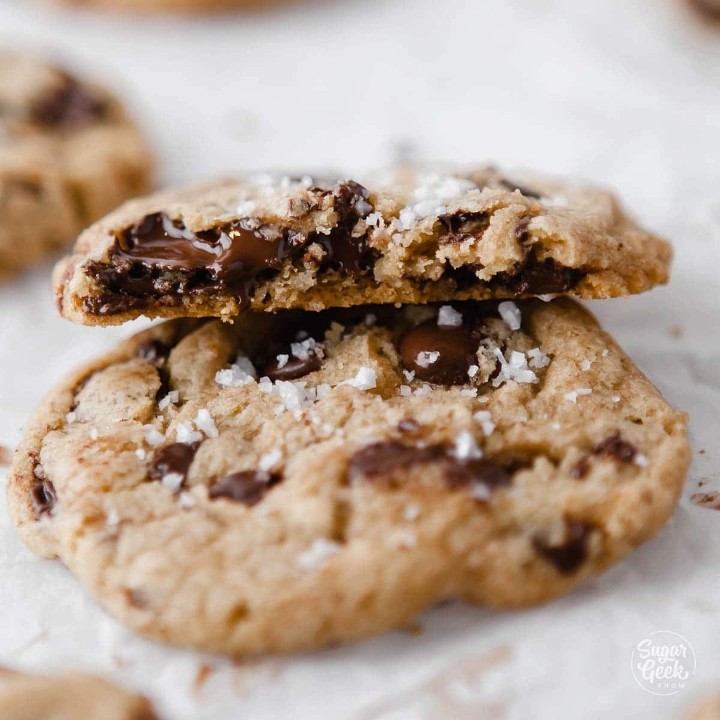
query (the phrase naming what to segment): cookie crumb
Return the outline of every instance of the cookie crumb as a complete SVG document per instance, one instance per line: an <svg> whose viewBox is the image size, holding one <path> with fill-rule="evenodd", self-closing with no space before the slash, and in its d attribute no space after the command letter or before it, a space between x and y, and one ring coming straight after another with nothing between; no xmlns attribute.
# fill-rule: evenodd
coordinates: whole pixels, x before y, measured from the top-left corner
<svg viewBox="0 0 720 720"><path fill-rule="evenodd" d="M706 509L720 510L720 492L709 492L707 493L694 493L690 498L691 502L701 507L708 508Z"/></svg>

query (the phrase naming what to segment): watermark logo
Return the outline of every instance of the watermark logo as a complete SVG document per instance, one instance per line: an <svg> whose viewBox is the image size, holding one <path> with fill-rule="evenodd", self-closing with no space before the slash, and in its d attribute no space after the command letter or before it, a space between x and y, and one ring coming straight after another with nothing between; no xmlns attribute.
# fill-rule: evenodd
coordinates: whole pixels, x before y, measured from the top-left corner
<svg viewBox="0 0 720 720"><path fill-rule="evenodd" d="M663 630L653 632L647 637L638 642L633 650L631 660L631 668L634 679L641 688L654 695L674 695L683 690L696 671L696 658L692 646L686 638L678 633Z"/></svg>

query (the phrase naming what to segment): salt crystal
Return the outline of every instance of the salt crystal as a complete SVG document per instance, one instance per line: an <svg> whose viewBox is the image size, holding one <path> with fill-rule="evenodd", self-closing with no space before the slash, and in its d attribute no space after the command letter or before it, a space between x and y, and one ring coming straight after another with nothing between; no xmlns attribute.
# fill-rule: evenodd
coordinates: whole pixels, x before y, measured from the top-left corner
<svg viewBox="0 0 720 720"><path fill-rule="evenodd" d="M258 468L263 472L269 472L275 468L282 459L282 453L279 449L275 449L265 454L259 459Z"/></svg>
<svg viewBox="0 0 720 720"><path fill-rule="evenodd" d="M529 368L527 359L524 353L516 351L511 351L511 356L509 361L506 360L501 350L496 347L493 352L499 361L501 366L498 375L494 378L492 383L494 387L498 387L504 382L511 380L520 383L538 383L539 381L535 373Z"/></svg>
<svg viewBox="0 0 720 720"><path fill-rule="evenodd" d="M406 385L401 385L399 389L399 390L401 396L406 397L412 396L412 390L410 386Z"/></svg>
<svg viewBox="0 0 720 720"><path fill-rule="evenodd" d="M482 450L478 446L474 437L469 431L462 431L455 439L453 450L453 454L459 459L477 459L483 456Z"/></svg>
<svg viewBox="0 0 720 720"><path fill-rule="evenodd" d="M188 492L180 492L178 499L178 504L180 508L185 509L189 509L195 506L195 500L193 496Z"/></svg>
<svg viewBox="0 0 720 720"><path fill-rule="evenodd" d="M649 460L646 455L642 454L643 453L638 453L634 459L634 463L640 467L648 467L649 463Z"/></svg>
<svg viewBox="0 0 720 720"><path fill-rule="evenodd" d="M477 374L479 371L479 366L474 364L468 368L468 374L469 378L474 378Z"/></svg>
<svg viewBox="0 0 720 720"><path fill-rule="evenodd" d="M367 390L375 388L377 385L377 372L372 368L364 366L357 371L357 373L354 378L341 382L340 385L348 385L361 390Z"/></svg>
<svg viewBox="0 0 720 720"><path fill-rule="evenodd" d="M71 424L75 422L77 417L76 413L73 411L66 413L66 423Z"/></svg>
<svg viewBox="0 0 720 720"><path fill-rule="evenodd" d="M277 369L281 369L285 367L289 360L289 355L285 354L280 354L276 356L277 364Z"/></svg>
<svg viewBox="0 0 720 720"><path fill-rule="evenodd" d="M138 448L137 450L136 448L135 454L138 459L142 461L146 459L147 455L146 451L142 448Z"/></svg>
<svg viewBox="0 0 720 720"><path fill-rule="evenodd" d="M176 390L174 390L169 392L166 396L161 399L158 404L158 408L161 410L168 408L172 404L177 404L179 400L179 392Z"/></svg>
<svg viewBox="0 0 720 720"><path fill-rule="evenodd" d="M464 398L472 398L477 397L478 392L477 388L465 388L460 391L460 396Z"/></svg>
<svg viewBox="0 0 720 720"><path fill-rule="evenodd" d="M502 319L509 328L510 330L515 331L519 330L521 326L521 312L518 306L513 301L503 301L498 306L498 311Z"/></svg>
<svg viewBox="0 0 720 720"><path fill-rule="evenodd" d="M436 351L422 351L417 354L416 361L419 366L423 368L426 368L435 363L440 357L440 352Z"/></svg>
<svg viewBox="0 0 720 720"><path fill-rule="evenodd" d="M183 421L178 423L175 429L177 442L190 445L203 440L203 434L194 429L192 421Z"/></svg>
<svg viewBox="0 0 720 720"><path fill-rule="evenodd" d="M168 473L162 477L161 482L162 485L173 492L178 492L183 483L184 479L184 475L180 473Z"/></svg>
<svg viewBox="0 0 720 720"><path fill-rule="evenodd" d="M153 425L148 424L143 426L145 440L148 444L152 446L156 446L160 444L165 440L164 435L159 432Z"/></svg>
<svg viewBox="0 0 720 720"><path fill-rule="evenodd" d="M402 370L405 377L408 382L412 382L414 379L415 375L415 371Z"/></svg>
<svg viewBox="0 0 720 720"><path fill-rule="evenodd" d="M443 327L458 327L462 325L462 314L449 305L445 305L440 307L437 320L437 325Z"/></svg>
<svg viewBox="0 0 720 720"><path fill-rule="evenodd" d="M410 522L415 520L419 517L420 513L420 507L416 504L410 504L404 509L403 516L405 520Z"/></svg>
<svg viewBox="0 0 720 720"><path fill-rule="evenodd" d="M324 538L318 538L313 543L310 548L299 555L296 560L297 567L302 570L310 570L319 569L325 566L330 559L340 551L341 547L338 543Z"/></svg>
<svg viewBox="0 0 720 720"><path fill-rule="evenodd" d="M579 388L575 390L563 394L564 399L570 402L575 403L577 402L577 398L581 396L586 396L592 394L592 389L588 388Z"/></svg>
<svg viewBox="0 0 720 720"><path fill-rule="evenodd" d="M540 369L546 367L550 364L550 358L541 348L537 347L530 350L526 353L529 359L529 367Z"/></svg>
<svg viewBox="0 0 720 720"><path fill-rule="evenodd" d="M90 437L93 441L98 439L98 430L94 427L90 429Z"/></svg>
<svg viewBox="0 0 720 720"><path fill-rule="evenodd" d="M581 371L585 372L589 370L590 369L592 364L592 362L586 359L581 361L579 366Z"/></svg>
<svg viewBox="0 0 720 720"><path fill-rule="evenodd" d="M476 411L473 416L474 420L480 424L484 434L486 437L491 435L495 429L497 425L493 422L491 412L486 410Z"/></svg>

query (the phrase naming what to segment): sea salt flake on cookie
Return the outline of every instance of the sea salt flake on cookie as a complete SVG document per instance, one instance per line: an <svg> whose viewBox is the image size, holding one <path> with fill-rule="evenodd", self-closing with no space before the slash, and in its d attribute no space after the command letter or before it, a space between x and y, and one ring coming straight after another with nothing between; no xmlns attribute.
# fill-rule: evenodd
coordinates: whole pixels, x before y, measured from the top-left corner
<svg viewBox="0 0 720 720"><path fill-rule="evenodd" d="M324 567L330 560L334 556L341 550L342 546L337 542L323 538L317 538L313 543L310 548L299 555L296 560L296 564L299 569L307 571L320 569Z"/></svg>

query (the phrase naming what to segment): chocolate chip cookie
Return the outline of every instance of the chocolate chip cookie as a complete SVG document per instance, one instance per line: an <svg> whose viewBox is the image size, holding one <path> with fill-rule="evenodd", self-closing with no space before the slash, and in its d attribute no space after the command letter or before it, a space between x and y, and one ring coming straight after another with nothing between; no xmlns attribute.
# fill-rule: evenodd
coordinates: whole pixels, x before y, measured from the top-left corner
<svg viewBox="0 0 720 720"><path fill-rule="evenodd" d="M6 720L158 720L147 698L132 694L96 676L82 673L68 673L53 677L31 675L0 668L0 717Z"/></svg>
<svg viewBox="0 0 720 720"><path fill-rule="evenodd" d="M0 276L9 274L33 264L71 242L83 228L130 197L147 191L150 172L149 152L136 127L128 118L118 102L102 88L86 83L51 65L16 53L2 52L0 56Z"/></svg>
<svg viewBox="0 0 720 720"><path fill-rule="evenodd" d="M234 317L244 310L310 309L376 303L407 303L570 294L586 298L610 297L640 292L668 279L670 246L629 220L608 192L577 188L546 180L517 181L490 169L429 171L416 168L381 173L365 185L349 180L261 175L244 180L162 193L129 203L83 233L72 255L56 268L55 284L59 309L66 318L85 324L117 324L142 314L155 317Z"/></svg>
<svg viewBox="0 0 720 720"><path fill-rule="evenodd" d="M235 9L256 10L261 10L291 2L293 0L53 0L60 4L94 7L100 9L108 9L147 13L166 12L208 12L223 11Z"/></svg>
<svg viewBox="0 0 720 720"><path fill-rule="evenodd" d="M48 397L29 424L9 477L10 508L24 542L37 554L61 559L105 608L127 625L154 639L229 654L294 651L354 640L401 626L436 603L453 597L496 608L513 608L545 602L609 567L659 530L675 506L689 462L685 414L673 410L586 310L564 298L548 303L538 300L336 309L320 312L247 313L231 323L192 319L169 321L140 334L72 376Z"/></svg>

